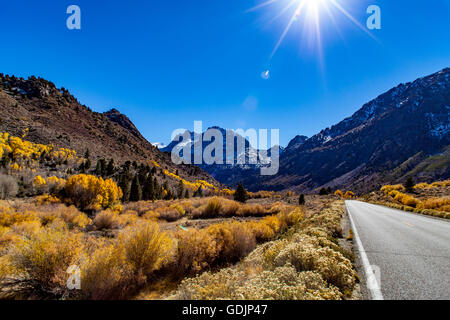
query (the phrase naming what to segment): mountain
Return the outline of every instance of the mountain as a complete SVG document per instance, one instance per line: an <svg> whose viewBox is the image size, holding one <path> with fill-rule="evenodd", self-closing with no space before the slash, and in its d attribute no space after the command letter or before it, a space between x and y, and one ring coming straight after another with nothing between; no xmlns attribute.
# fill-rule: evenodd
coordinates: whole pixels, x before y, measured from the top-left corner
<svg viewBox="0 0 450 320"><path fill-rule="evenodd" d="M234 186L240 181L240 177L252 175L257 171L259 172L261 166L269 163L272 149L265 150L267 155L254 148L246 137L233 130L228 130L215 126L209 128L204 132L196 137L193 132L187 131L176 136L167 147L161 149L161 151L168 153L175 151L180 157L184 157L183 151L188 150L190 155L186 155L186 159L190 159L190 163L194 163L194 146L196 141L202 141L202 154L208 153L207 147L212 143L208 136L214 134L214 131L221 134L222 138L221 144L222 146L222 164L208 164L203 157L201 163L197 163L201 168L210 174L216 179L224 184ZM232 156L227 155L227 139L233 142L234 147L232 151ZM280 155L283 152L284 148L277 146ZM216 156L213 151L212 156Z"/></svg>
<svg viewBox="0 0 450 320"><path fill-rule="evenodd" d="M172 172L178 171L180 176L188 180L195 178L217 183L210 175L195 166L182 165L178 166L174 164L169 156L161 151L146 140L128 117L113 109L104 113L98 113L81 104L64 88L58 89L52 82L33 76L27 79L0 74L0 131L9 133L16 136L22 136L23 132L28 129L26 139L36 143L53 144L58 147L75 149L78 154L83 154L88 148L94 161L101 158L109 159L113 158L116 163L123 163L128 160L140 163L155 161L164 168Z"/></svg>
<svg viewBox="0 0 450 320"><path fill-rule="evenodd" d="M366 104L353 115L332 127L324 130L310 138L300 135L291 140L286 149L281 149L280 168L278 175L265 177L260 175L259 165L210 165L202 164L201 167L222 183L233 186L241 182L250 190L284 190L289 189L301 192L310 192L323 187L341 188L362 192L374 190L384 183L396 183L403 182L407 176L413 176L416 180L425 181L449 178L450 151L449 140L450 85L449 80L450 69L446 68L438 73L418 79L411 83L401 84ZM247 159L258 151L251 148L246 140L246 150L238 156ZM176 138L164 151L170 152L178 142ZM191 139L188 143L193 143L193 133ZM224 129L218 129L225 133Z"/></svg>
<svg viewBox="0 0 450 320"><path fill-rule="evenodd" d="M344 188L359 191L368 191L376 188L382 183L390 183L401 182L406 176L411 175L420 180L450 178L449 161L450 123L449 119L450 105L450 69L446 68L440 72L418 79L411 83L401 84L366 104L352 116L306 140L296 137L284 151L280 159L280 171L276 176L264 178L258 177L249 177L245 180L251 188L282 190L288 188L300 191L309 191L322 187Z"/></svg>

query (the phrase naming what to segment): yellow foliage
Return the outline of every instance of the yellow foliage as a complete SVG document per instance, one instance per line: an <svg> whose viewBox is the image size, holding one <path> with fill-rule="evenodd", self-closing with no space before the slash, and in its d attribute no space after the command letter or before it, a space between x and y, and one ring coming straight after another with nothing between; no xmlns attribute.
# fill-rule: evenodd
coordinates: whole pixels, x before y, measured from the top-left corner
<svg viewBox="0 0 450 320"><path fill-rule="evenodd" d="M15 270L23 277L32 281L32 285L50 292L58 288L66 288L67 275L66 271L69 266L78 264L78 258L83 246L81 241L82 237L80 233L72 233L61 227L54 227L50 228L43 228L36 234L29 238L21 238L11 250L10 254L11 263Z"/></svg>
<svg viewBox="0 0 450 320"><path fill-rule="evenodd" d="M173 240L166 235L168 234L160 232L158 224L153 222L142 222L132 227L125 229L120 235L118 240L119 246L123 246L127 262L131 265L135 274L143 276L147 276L159 269L170 261L173 257L175 244Z"/></svg>
<svg viewBox="0 0 450 320"><path fill-rule="evenodd" d="M355 194L351 191L347 191L344 196L345 199L351 199L355 198Z"/></svg>
<svg viewBox="0 0 450 320"><path fill-rule="evenodd" d="M46 184L46 180L40 176L36 176L33 181L33 185L36 187L38 187L45 186Z"/></svg>
<svg viewBox="0 0 450 320"><path fill-rule="evenodd" d="M419 209L434 209L436 210L450 212L450 198L446 197L448 198L433 198L427 199L421 202L417 207Z"/></svg>
<svg viewBox="0 0 450 320"><path fill-rule="evenodd" d="M342 191L338 189L334 194L336 195L334 196L337 196L341 198L341 199L344 198L344 195Z"/></svg>
<svg viewBox="0 0 450 320"><path fill-rule="evenodd" d="M386 185L384 186L379 190L386 194L388 194L392 191L405 191L405 190L404 186L399 184L400 185Z"/></svg>
<svg viewBox="0 0 450 320"><path fill-rule="evenodd" d="M58 197L49 195L48 194L44 194L35 198L35 200L36 204L41 205L56 204L61 203L61 201Z"/></svg>
<svg viewBox="0 0 450 320"><path fill-rule="evenodd" d="M66 195L71 202L83 210L88 208L97 210L109 208L119 203L122 196L122 191L112 179L104 180L95 176L91 175L80 174L78 175L71 176L66 183L65 187Z"/></svg>

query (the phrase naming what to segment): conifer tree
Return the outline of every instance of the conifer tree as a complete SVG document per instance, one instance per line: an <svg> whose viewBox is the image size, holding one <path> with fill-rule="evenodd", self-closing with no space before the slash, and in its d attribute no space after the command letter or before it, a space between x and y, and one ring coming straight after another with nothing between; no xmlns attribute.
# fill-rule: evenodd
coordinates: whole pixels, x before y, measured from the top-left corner
<svg viewBox="0 0 450 320"><path fill-rule="evenodd" d="M242 184L239 184L237 187L237 188L234 195L234 200L240 202L245 203L247 199L247 192Z"/></svg>
<svg viewBox="0 0 450 320"><path fill-rule="evenodd" d="M299 198L299 205L305 205L305 198L304 194L301 194Z"/></svg>
<svg viewBox="0 0 450 320"><path fill-rule="evenodd" d="M113 175L115 171L114 160L111 158L107 166L106 171L106 176L111 176Z"/></svg>
<svg viewBox="0 0 450 320"><path fill-rule="evenodd" d="M408 193L412 193L413 191L414 186L415 184L413 179L410 175L406 180L404 184L405 189Z"/></svg>
<svg viewBox="0 0 450 320"><path fill-rule="evenodd" d="M138 175L135 175L135 176L132 182L130 192L130 201L135 202L142 200L142 189L140 184Z"/></svg>
<svg viewBox="0 0 450 320"><path fill-rule="evenodd" d="M183 181L180 180L179 182L178 191L178 198L182 199L184 195L184 185Z"/></svg>
<svg viewBox="0 0 450 320"><path fill-rule="evenodd" d="M143 190L143 199L146 200L150 200L154 201L155 199L154 183L153 178L150 174L145 181L144 187Z"/></svg>

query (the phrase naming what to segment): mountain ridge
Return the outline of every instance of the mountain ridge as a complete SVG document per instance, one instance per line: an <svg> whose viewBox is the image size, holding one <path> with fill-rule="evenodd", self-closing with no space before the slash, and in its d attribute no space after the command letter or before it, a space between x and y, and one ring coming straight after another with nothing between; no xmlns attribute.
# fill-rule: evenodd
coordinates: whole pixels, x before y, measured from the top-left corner
<svg viewBox="0 0 450 320"><path fill-rule="evenodd" d="M58 147L70 148L76 150L78 154L82 154L89 149L93 161L102 158L108 159L113 158L117 164L127 161L148 162L154 161L166 169L172 172L178 171L181 177L189 180L191 176L218 184L211 176L196 166L182 165L178 166L173 163L168 155L162 152L145 139L129 118L115 109L102 113L98 113L83 105L65 88L58 88L50 81L32 76L26 79L0 74L0 106L2 113L0 121L0 131L9 133L15 136L22 136L23 132L27 131L26 139L36 143L53 144Z"/></svg>

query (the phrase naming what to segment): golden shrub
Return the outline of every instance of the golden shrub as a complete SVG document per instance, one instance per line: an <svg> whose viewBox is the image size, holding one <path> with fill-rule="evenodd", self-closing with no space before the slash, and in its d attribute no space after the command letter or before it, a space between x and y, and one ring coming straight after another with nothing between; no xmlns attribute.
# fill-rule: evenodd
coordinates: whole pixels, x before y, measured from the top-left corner
<svg viewBox="0 0 450 320"><path fill-rule="evenodd" d="M335 191L334 195L339 197L342 198L344 197L344 194L341 190L337 189L339 190Z"/></svg>
<svg viewBox="0 0 450 320"><path fill-rule="evenodd" d="M450 212L450 198L431 198L423 201L416 207L419 209L434 209L442 211Z"/></svg>
<svg viewBox="0 0 450 320"><path fill-rule="evenodd" d="M213 237L207 232L203 230L190 229L186 231L180 231L176 233L177 244L177 249L175 257L175 262L173 263L172 272L175 276L187 276L194 275L210 267L214 262L217 256L217 245Z"/></svg>
<svg viewBox="0 0 450 320"><path fill-rule="evenodd" d="M18 235L27 237L31 237L35 235L40 231L41 227L41 223L38 221L26 221L18 223L17 223L11 226L11 231Z"/></svg>
<svg viewBox="0 0 450 320"><path fill-rule="evenodd" d="M386 185L384 186L379 190L386 194L388 194L392 191L405 191L405 189L403 185L400 184L396 185Z"/></svg>
<svg viewBox="0 0 450 320"><path fill-rule="evenodd" d="M275 236L275 231L268 225L264 223L253 221L251 221L247 223L248 227L254 235L257 242L263 242L267 241L271 239Z"/></svg>
<svg viewBox="0 0 450 320"><path fill-rule="evenodd" d="M33 181L33 185L38 188L46 185L46 180L40 176L36 176Z"/></svg>
<svg viewBox="0 0 450 320"><path fill-rule="evenodd" d="M119 237L119 246L123 246L125 252L127 263L131 264L134 274L146 276L159 269L170 262L173 257L175 244L173 240L165 233L161 232L157 223L153 222L142 222L134 226L126 229L122 231Z"/></svg>
<svg viewBox="0 0 450 320"><path fill-rule="evenodd" d="M81 288L85 298L97 300L104 299L120 299L124 298L129 290L133 288L133 280L131 267L127 262L123 250L115 244L101 245L90 254L85 256L84 262L81 268Z"/></svg>
<svg viewBox="0 0 450 320"><path fill-rule="evenodd" d="M347 191L344 196L345 199L352 199L356 197L354 193L351 191Z"/></svg>
<svg viewBox="0 0 450 320"><path fill-rule="evenodd" d="M94 219L93 222L97 230L110 229L115 229L119 228L120 224L120 220L119 215L111 210L107 210L97 213L97 214Z"/></svg>
<svg viewBox="0 0 450 320"><path fill-rule="evenodd" d="M61 201L58 197L49 195L48 194L44 194L35 198L35 200L36 204L41 205L56 204L61 203Z"/></svg>
<svg viewBox="0 0 450 320"><path fill-rule="evenodd" d="M160 217L159 213L154 211L150 211L152 210L148 211L142 216L142 217L147 220L154 221L158 221L158 220Z"/></svg>
<svg viewBox="0 0 450 320"><path fill-rule="evenodd" d="M261 220L260 222L267 225L268 226L276 233L278 233L279 232L281 227L280 220L275 216L268 216Z"/></svg>
<svg viewBox="0 0 450 320"><path fill-rule="evenodd" d="M222 208L222 201L221 199L217 197L212 197L208 202L203 212L203 216L206 217L214 217L218 216L221 212Z"/></svg>
<svg viewBox="0 0 450 320"><path fill-rule="evenodd" d="M157 208L156 211L158 214L160 219L165 220L168 222L176 221L182 218L183 216L177 209L169 207L159 207L161 208Z"/></svg>
<svg viewBox="0 0 450 320"><path fill-rule="evenodd" d="M71 232L60 225L47 228L43 228L36 234L28 238L23 238L12 247L9 253L11 264L18 274L13 276L21 275L24 285L31 286L34 291L54 292L66 290L66 285L67 275L66 271L69 266L79 264L79 255L83 247L81 234Z"/></svg>

